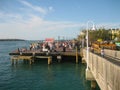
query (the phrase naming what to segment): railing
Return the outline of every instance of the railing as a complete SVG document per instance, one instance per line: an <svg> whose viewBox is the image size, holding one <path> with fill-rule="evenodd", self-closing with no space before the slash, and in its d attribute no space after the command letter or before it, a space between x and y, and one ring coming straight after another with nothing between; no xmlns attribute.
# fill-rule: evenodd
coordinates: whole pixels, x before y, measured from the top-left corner
<svg viewBox="0 0 120 90"><path fill-rule="evenodd" d="M106 49L104 50L105 54L106 55L120 59L120 51L112 50Z"/></svg>
<svg viewBox="0 0 120 90"><path fill-rule="evenodd" d="M120 66L114 64L110 62L106 59L93 53L89 52L89 60L88 62L89 68L98 84L101 89L102 90L120 90L120 79L119 81L120 77ZM84 48L83 52L83 56L86 57L86 51Z"/></svg>

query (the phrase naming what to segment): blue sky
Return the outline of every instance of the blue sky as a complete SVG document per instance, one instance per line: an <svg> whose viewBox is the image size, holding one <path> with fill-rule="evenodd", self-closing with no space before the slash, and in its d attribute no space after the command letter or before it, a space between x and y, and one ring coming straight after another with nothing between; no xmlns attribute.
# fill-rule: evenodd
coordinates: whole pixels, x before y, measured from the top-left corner
<svg viewBox="0 0 120 90"><path fill-rule="evenodd" d="M120 28L120 0L0 0L0 38L17 38L31 40L39 40L47 38L53 38L57 39L59 35L62 39L63 37L67 39L76 38L78 34L79 36L80 30L81 30L86 28L88 20L89 21L93 21L95 25L98 29L99 27L112 28ZM89 27L91 27L90 24Z"/></svg>

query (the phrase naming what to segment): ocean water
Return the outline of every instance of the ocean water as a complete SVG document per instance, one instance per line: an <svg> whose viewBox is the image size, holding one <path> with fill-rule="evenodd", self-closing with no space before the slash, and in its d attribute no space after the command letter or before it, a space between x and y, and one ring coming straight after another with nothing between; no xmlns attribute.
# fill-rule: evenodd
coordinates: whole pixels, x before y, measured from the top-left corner
<svg viewBox="0 0 120 90"><path fill-rule="evenodd" d="M28 64L30 63L24 63L20 61L19 63L13 66L11 63L9 53L15 49L22 47L29 47L30 42L28 41L0 41L0 90L92 90L91 88L90 81L87 81L85 78L85 70L86 66L80 63L78 64L73 63L75 62L70 62L58 63L56 62L50 65L47 64L47 61L43 60L37 62L31 65ZM94 90L100 90L98 87Z"/></svg>

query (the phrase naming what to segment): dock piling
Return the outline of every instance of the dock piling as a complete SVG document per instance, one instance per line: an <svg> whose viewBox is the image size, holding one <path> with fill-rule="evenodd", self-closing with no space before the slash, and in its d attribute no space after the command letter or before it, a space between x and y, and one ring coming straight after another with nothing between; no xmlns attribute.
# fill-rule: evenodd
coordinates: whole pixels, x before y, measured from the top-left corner
<svg viewBox="0 0 120 90"><path fill-rule="evenodd" d="M60 63L61 62L62 56L58 55L60 56L57 56L58 62Z"/></svg>
<svg viewBox="0 0 120 90"><path fill-rule="evenodd" d="M11 59L12 63L13 66L14 64L14 59Z"/></svg>
<svg viewBox="0 0 120 90"><path fill-rule="evenodd" d="M78 48L76 46L76 65L78 62Z"/></svg>
<svg viewBox="0 0 120 90"><path fill-rule="evenodd" d="M18 64L18 59L16 59L16 64Z"/></svg>
<svg viewBox="0 0 120 90"><path fill-rule="evenodd" d="M52 62L52 58L50 57L48 57L48 64L49 66Z"/></svg>
<svg viewBox="0 0 120 90"><path fill-rule="evenodd" d="M91 88L96 88L96 82L97 81L93 80L91 82Z"/></svg>
<svg viewBox="0 0 120 90"><path fill-rule="evenodd" d="M29 63L32 64L32 60L29 60Z"/></svg>

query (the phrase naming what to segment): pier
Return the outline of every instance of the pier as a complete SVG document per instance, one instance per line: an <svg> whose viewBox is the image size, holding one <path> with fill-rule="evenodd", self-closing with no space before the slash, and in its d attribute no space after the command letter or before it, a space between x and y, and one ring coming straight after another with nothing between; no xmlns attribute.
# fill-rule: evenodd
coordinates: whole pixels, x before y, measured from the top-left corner
<svg viewBox="0 0 120 90"><path fill-rule="evenodd" d="M70 56L75 57L75 62L78 63L79 61L79 57L81 57L81 53L77 48L76 46L76 49L72 50L74 49L68 50L70 49L66 49L66 50L64 53L61 49L54 51L56 52L44 52L39 50L35 50L33 51L27 50L23 52L19 52L16 50L8 54L12 57L11 58L12 64L18 63L19 60L28 61L29 61L29 64L35 63L33 62L37 59L41 60L42 59L47 59L48 60L48 64L49 66L52 62L52 58L55 57L58 61L59 62L62 60L63 56L68 56L69 57Z"/></svg>
<svg viewBox="0 0 120 90"><path fill-rule="evenodd" d="M83 49L83 54L82 61L86 62L88 66L88 69L86 69L86 79L91 81L91 87L95 88L96 86L96 84L97 82L101 90L120 90L120 79L119 81L120 75L120 51L112 50L105 49L105 56L103 57L98 53L95 52L95 53L89 51L89 53L88 57L89 57L88 61L86 61L86 51L87 50Z"/></svg>

